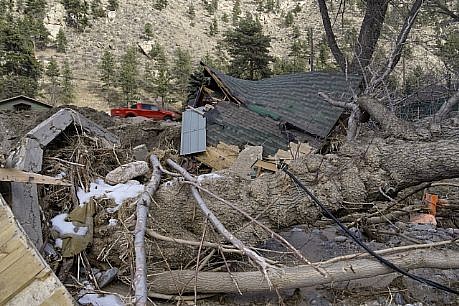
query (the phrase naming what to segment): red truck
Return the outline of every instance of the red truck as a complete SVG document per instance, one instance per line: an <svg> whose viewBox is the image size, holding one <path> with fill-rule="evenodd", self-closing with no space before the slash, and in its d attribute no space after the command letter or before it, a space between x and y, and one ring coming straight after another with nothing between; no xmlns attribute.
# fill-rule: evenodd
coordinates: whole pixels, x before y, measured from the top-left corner
<svg viewBox="0 0 459 306"><path fill-rule="evenodd" d="M173 120L177 120L180 116L176 113L171 111L159 109L157 106L149 104L140 103L136 103L129 108L117 108L111 109L111 117L123 117L121 118L141 116L152 119L169 121Z"/></svg>

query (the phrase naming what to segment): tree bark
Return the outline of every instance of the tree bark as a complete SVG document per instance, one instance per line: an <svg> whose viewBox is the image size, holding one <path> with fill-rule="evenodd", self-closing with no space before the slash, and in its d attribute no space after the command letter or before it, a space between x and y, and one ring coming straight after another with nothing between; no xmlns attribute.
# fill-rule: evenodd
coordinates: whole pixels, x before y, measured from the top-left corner
<svg viewBox="0 0 459 306"><path fill-rule="evenodd" d="M162 273L152 277L152 285L151 290L165 294L178 294L194 292L196 284L198 293L232 293L260 292L272 290L261 272L236 272L231 274L224 272L201 272L196 276L195 271L185 270L176 270ZM328 272L327 278L309 266L298 266L285 268L271 278L274 288L278 290L316 286L335 282L346 281L388 274L394 271L371 258L338 261L320 265ZM430 268L450 269L459 268L459 255L457 251L449 250L414 250L387 256L386 258L398 266L405 269ZM235 285L235 280L238 286Z"/></svg>
<svg viewBox="0 0 459 306"><path fill-rule="evenodd" d="M400 119L392 112L388 109L381 103L375 99L368 96L361 96L357 101L360 107L364 110L375 120L379 123L384 132L386 136L393 136L402 139L411 140L420 139L421 137L409 123L405 121Z"/></svg>
<svg viewBox="0 0 459 306"><path fill-rule="evenodd" d="M146 187L146 189L141 195L136 203L137 213L134 244L135 250L135 273L134 277L135 297L135 305L141 306L146 305L148 296L147 279L147 270L145 252L145 239L144 241L149 206L154 193L158 189L161 178L160 162L155 155L151 155L150 160L153 169L153 173L150 181Z"/></svg>
<svg viewBox="0 0 459 306"><path fill-rule="evenodd" d="M364 18L362 22L358 39L354 49L354 56L349 68L349 71L353 73L363 74L363 70L369 65L372 59L375 47L379 39L387 10L389 1L387 0L369 0L365 3L367 5Z"/></svg>
<svg viewBox="0 0 459 306"><path fill-rule="evenodd" d="M389 56L386 64L381 71L372 78L369 85L367 90L373 90L386 80L398 63L401 57L403 48L405 44L412 27L423 4L426 0L416 0L413 4L408 14L405 19L404 24L401 29L397 38L394 48Z"/></svg>
<svg viewBox="0 0 459 306"><path fill-rule="evenodd" d="M439 126L442 120L444 120L446 117L451 111L454 106L458 103L459 103L459 91L456 92L456 93L445 102L437 112L432 119L431 128L432 129L438 129Z"/></svg>
<svg viewBox="0 0 459 306"><path fill-rule="evenodd" d="M347 61L344 55L337 44L335 35L333 31L325 0L318 0L319 7L327 39L328 45L335 59L343 72L347 72Z"/></svg>

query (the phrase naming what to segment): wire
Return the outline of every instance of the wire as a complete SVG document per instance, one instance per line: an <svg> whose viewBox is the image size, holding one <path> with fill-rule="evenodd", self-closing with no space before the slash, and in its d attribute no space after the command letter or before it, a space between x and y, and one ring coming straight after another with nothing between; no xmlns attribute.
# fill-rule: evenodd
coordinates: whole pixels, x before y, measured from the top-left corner
<svg viewBox="0 0 459 306"><path fill-rule="evenodd" d="M443 285L436 282L410 273L404 270L377 254L372 250L364 243L331 213L311 191L306 188L303 183L288 170L288 166L284 163L283 163L278 166L282 170L300 187L305 191L308 195L320 208L323 212L325 216L330 218L348 235L359 245L380 262L390 268L399 273L419 282L423 283L435 288L454 294L459 295L459 291L453 289Z"/></svg>

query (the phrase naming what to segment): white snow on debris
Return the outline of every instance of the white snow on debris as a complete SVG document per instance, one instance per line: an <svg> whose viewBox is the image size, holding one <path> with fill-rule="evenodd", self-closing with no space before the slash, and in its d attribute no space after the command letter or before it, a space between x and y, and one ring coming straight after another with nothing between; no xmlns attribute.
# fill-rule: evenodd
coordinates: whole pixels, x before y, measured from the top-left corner
<svg viewBox="0 0 459 306"><path fill-rule="evenodd" d="M106 197L114 200L117 205L116 207L107 209L108 212L112 213L118 210L121 206L125 200L137 197L144 191L144 186L137 181L131 180L123 184L118 184L114 186L110 185L106 183L101 179L96 179L95 182L90 184L90 188L89 192L85 192L83 189L79 188L77 192L77 196L79 200L81 205L88 202L92 198L101 198Z"/></svg>
<svg viewBox="0 0 459 306"><path fill-rule="evenodd" d="M198 176L197 179L198 183L201 183L202 181L216 179L222 178L224 177L220 175L215 173L210 173L206 174L203 174Z"/></svg>
<svg viewBox="0 0 459 306"><path fill-rule="evenodd" d="M110 220L109 218L109 226L116 226L118 224L118 220L116 219L111 218Z"/></svg>
<svg viewBox="0 0 459 306"><path fill-rule="evenodd" d="M88 228L86 227L81 227L75 226L70 222L64 220L67 218L68 214L64 213L56 216L52 219L51 220L52 225L52 229L56 230L59 234L62 237L66 235L77 235L84 236L87 232Z"/></svg>
<svg viewBox="0 0 459 306"><path fill-rule="evenodd" d="M105 306L123 306L125 305L118 296L110 294L104 295L102 295L94 293L88 293L81 297L78 301L81 305Z"/></svg>
<svg viewBox="0 0 459 306"><path fill-rule="evenodd" d="M59 238L58 238L56 239L55 240L55 247L62 249L63 244L63 240Z"/></svg>
<svg viewBox="0 0 459 306"><path fill-rule="evenodd" d="M64 179L62 178L66 177L66 173L62 171L61 172L57 174L54 178L60 179Z"/></svg>

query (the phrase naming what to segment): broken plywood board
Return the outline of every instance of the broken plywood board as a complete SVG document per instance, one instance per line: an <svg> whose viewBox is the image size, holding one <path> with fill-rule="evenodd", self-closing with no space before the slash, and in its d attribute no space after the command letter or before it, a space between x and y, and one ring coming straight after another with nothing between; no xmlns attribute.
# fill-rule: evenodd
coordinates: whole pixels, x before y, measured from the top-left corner
<svg viewBox="0 0 459 306"><path fill-rule="evenodd" d="M26 305L30 306L39 305L73 305L73 301L71 296L50 268L34 246L28 239L24 231L15 218L11 210L0 194L0 222L2 231L0 235L0 305Z"/></svg>
<svg viewBox="0 0 459 306"><path fill-rule="evenodd" d="M63 186L71 186L71 183L65 181L61 179L56 178L39 174L19 170L12 168L0 168L0 181L9 182L33 183L38 184L60 185Z"/></svg>
<svg viewBox="0 0 459 306"><path fill-rule="evenodd" d="M216 171L224 169L230 168L236 160L238 156L239 152L239 148L234 145L229 145L221 142L215 147L207 147L205 152L196 156L197 160L212 168L212 169Z"/></svg>
<svg viewBox="0 0 459 306"><path fill-rule="evenodd" d="M272 156L268 159L278 161L282 160L287 161L296 159L302 156L310 154L314 149L307 143L298 143L290 142L289 144L289 148L290 149L286 150L279 149L274 156L273 158Z"/></svg>

